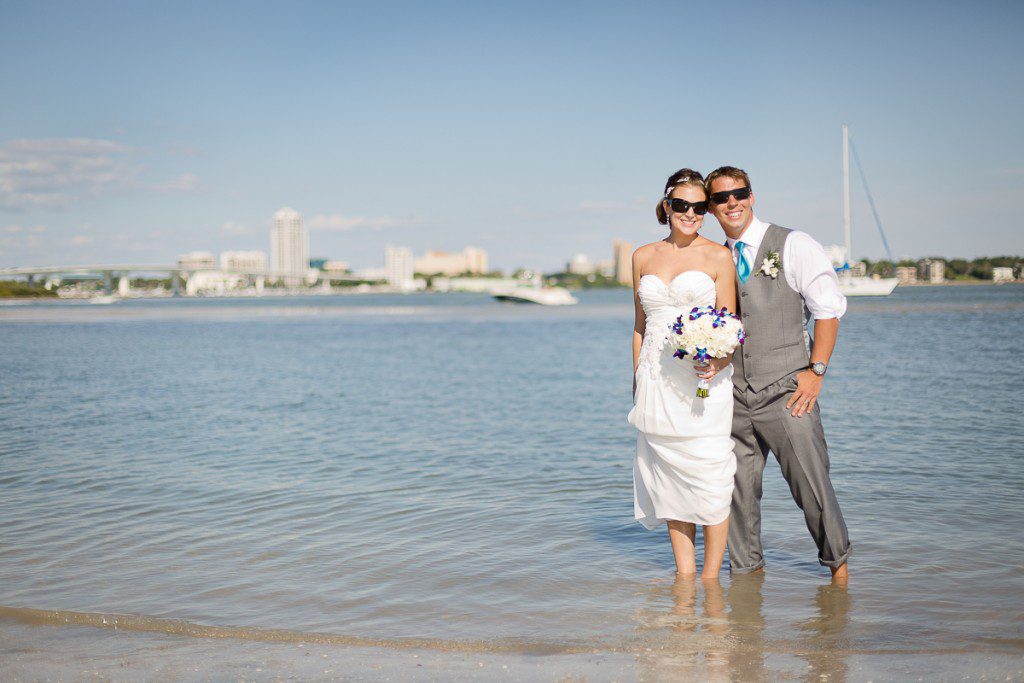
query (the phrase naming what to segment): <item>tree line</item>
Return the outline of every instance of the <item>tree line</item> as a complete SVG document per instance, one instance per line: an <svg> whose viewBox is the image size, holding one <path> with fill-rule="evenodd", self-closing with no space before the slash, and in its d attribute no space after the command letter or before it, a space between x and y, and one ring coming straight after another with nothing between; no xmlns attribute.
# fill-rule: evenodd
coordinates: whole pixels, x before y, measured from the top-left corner
<svg viewBox="0 0 1024 683"><path fill-rule="evenodd" d="M0 280L0 297L52 297L57 296L57 292L48 290L41 284L30 284L24 281L12 280Z"/></svg>
<svg viewBox="0 0 1024 683"><path fill-rule="evenodd" d="M945 279L964 280L991 280L993 268L1000 267L1009 267L1013 269L1014 277L1020 279L1024 268L1024 257L1018 256L1004 256L982 257L971 260L960 258L947 258L935 256L916 260L907 259L894 262L887 260L872 261L864 259L868 274L883 277L894 277L897 267L912 267L921 269L927 261L937 261L945 263Z"/></svg>

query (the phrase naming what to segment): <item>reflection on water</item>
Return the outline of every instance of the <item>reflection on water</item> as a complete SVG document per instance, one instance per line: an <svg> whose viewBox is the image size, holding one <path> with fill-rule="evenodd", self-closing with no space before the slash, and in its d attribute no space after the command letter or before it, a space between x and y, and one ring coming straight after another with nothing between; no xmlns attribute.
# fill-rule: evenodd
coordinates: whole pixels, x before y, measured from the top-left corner
<svg viewBox="0 0 1024 683"><path fill-rule="evenodd" d="M763 613L763 587L766 576L764 572L755 572L731 577L728 593L729 609L729 628L737 648L731 653L731 679L746 681L755 680L767 680L768 676L765 667L765 621Z"/></svg>
<svg viewBox="0 0 1024 683"><path fill-rule="evenodd" d="M814 612L799 624L799 637L779 638L771 631L763 609L766 574L760 573L732 576L726 588L720 582L679 575L673 583L663 582L651 586L646 607L637 613L637 633L642 652L638 655L640 680L649 681L708 680L771 681L798 671L806 681L845 681L848 674L847 660L851 650L851 640L848 633L851 598L847 588L841 585L808 586L808 593L813 593ZM786 666L779 654L793 656L806 662L800 667Z"/></svg>

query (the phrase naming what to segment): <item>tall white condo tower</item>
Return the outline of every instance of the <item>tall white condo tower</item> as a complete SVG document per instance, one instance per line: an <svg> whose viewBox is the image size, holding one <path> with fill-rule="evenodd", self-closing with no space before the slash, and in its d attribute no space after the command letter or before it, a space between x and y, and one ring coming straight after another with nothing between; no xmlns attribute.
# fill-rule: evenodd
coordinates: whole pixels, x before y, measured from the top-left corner
<svg viewBox="0 0 1024 683"><path fill-rule="evenodd" d="M385 265L386 277L389 284L404 291L411 291L414 287L414 263L411 250L406 247L395 247L387 244Z"/></svg>
<svg viewBox="0 0 1024 683"><path fill-rule="evenodd" d="M304 228L301 215L293 209L286 207L276 212L273 217L273 226L271 234L271 270L273 277L283 279L286 286L298 286L303 282L309 267L309 242L308 231Z"/></svg>

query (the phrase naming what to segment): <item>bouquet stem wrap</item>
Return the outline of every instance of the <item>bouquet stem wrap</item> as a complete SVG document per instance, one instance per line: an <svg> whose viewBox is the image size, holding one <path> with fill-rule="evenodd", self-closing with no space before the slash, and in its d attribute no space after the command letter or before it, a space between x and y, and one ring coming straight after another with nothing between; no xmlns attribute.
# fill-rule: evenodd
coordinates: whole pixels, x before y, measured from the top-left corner
<svg viewBox="0 0 1024 683"><path fill-rule="evenodd" d="M706 379L699 379L698 388L696 394L697 398L706 398L709 396L709 392L710 382Z"/></svg>

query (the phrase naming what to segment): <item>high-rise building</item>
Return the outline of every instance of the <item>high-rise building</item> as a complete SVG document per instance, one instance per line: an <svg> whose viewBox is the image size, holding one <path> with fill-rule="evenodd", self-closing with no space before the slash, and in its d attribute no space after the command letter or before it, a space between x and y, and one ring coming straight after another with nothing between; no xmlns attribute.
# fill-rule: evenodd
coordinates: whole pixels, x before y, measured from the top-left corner
<svg viewBox="0 0 1024 683"><path fill-rule="evenodd" d="M576 254L566 265L566 272L578 275L589 275L594 273L596 269L594 265L585 254Z"/></svg>
<svg viewBox="0 0 1024 683"><path fill-rule="evenodd" d="M291 208L285 207L276 212L273 217L273 226L271 234L271 272L275 278L283 279L287 286L296 286L302 284L309 269L309 239L300 214Z"/></svg>
<svg viewBox="0 0 1024 683"><path fill-rule="evenodd" d="M267 273L267 253L259 251L227 251L220 254L220 266L221 270L232 272L257 273Z"/></svg>
<svg viewBox="0 0 1024 683"><path fill-rule="evenodd" d="M632 258L633 244L616 238L613 242L613 250L614 272L616 281L622 284L627 285L632 284Z"/></svg>
<svg viewBox="0 0 1024 683"><path fill-rule="evenodd" d="M488 258L485 250L470 246L465 248L463 252L466 262L466 270L471 273L478 274L484 274L488 272Z"/></svg>
<svg viewBox="0 0 1024 683"><path fill-rule="evenodd" d="M386 260L385 267L387 280L390 285L405 290L410 290L414 288L414 277L413 258L411 250L406 247L394 247L389 244L386 248Z"/></svg>
<svg viewBox="0 0 1024 683"><path fill-rule="evenodd" d="M462 252L454 253L432 250L427 250L423 257L415 259L414 266L415 272L430 275L441 274L439 275L456 276L464 273L481 274L488 272L487 254L484 250L474 247L466 247Z"/></svg>

